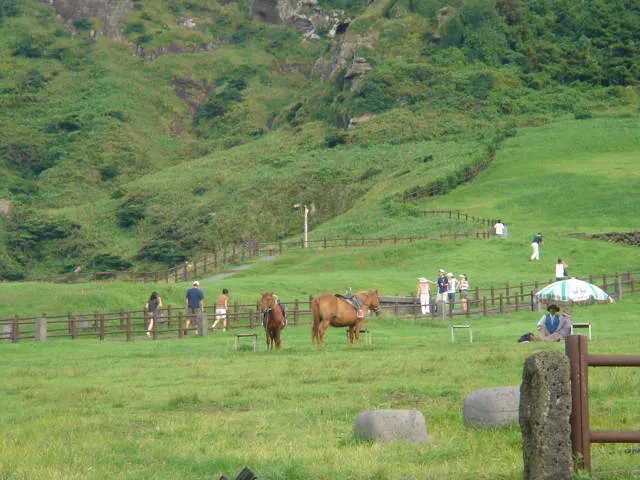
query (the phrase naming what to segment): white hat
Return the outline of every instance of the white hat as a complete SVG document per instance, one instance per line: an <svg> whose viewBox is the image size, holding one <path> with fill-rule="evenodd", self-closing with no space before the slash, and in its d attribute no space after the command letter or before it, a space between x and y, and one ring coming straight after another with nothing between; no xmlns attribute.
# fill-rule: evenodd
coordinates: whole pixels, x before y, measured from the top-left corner
<svg viewBox="0 0 640 480"><path fill-rule="evenodd" d="M420 277L418 278L419 282L424 283L428 282L427 281L427 279L423 277Z"/></svg>
<svg viewBox="0 0 640 480"><path fill-rule="evenodd" d="M445 273L445 271L446 270L442 269L437 270L441 273Z"/></svg>
<svg viewBox="0 0 640 480"><path fill-rule="evenodd" d="M449 272L448 274L447 272L447 277L452 277L455 275L451 272Z"/></svg>
<svg viewBox="0 0 640 480"><path fill-rule="evenodd" d="M460 274L459 277L465 278L467 276L464 274Z"/></svg>
<svg viewBox="0 0 640 480"><path fill-rule="evenodd" d="M198 281L194 281L193 284L195 286L199 286L199 282Z"/></svg>

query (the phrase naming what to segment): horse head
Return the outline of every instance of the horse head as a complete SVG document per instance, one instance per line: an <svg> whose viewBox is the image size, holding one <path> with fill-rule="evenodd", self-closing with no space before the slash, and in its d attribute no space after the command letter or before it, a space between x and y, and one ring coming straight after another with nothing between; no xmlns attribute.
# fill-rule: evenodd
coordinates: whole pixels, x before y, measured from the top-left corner
<svg viewBox="0 0 640 480"><path fill-rule="evenodd" d="M381 307L380 306L380 299L377 290L367 290L369 291L360 292L359 296L364 304L377 315L379 315Z"/></svg>
<svg viewBox="0 0 640 480"><path fill-rule="evenodd" d="M260 307L262 313L265 314L272 310L276 304L276 300L275 295L271 292L265 292L261 294Z"/></svg>

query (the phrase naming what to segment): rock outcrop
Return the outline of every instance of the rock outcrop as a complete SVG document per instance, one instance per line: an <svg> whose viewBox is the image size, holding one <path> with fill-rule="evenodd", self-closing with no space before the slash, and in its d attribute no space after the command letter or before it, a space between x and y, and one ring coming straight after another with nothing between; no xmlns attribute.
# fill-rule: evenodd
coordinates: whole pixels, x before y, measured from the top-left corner
<svg viewBox="0 0 640 480"><path fill-rule="evenodd" d="M326 32L328 36L332 37L346 32L351 20L345 16L344 12L338 10L324 11L316 0L254 0L252 7L252 15L266 23L283 25L297 29L305 32L305 38L318 38L320 32Z"/></svg>
<svg viewBox="0 0 640 480"><path fill-rule="evenodd" d="M40 0L44 3L52 5L60 22L72 30L74 20L84 18L96 18L100 21L100 25L94 25L93 36L107 36L111 38L120 40L124 39L120 25L128 11L133 7L133 0Z"/></svg>

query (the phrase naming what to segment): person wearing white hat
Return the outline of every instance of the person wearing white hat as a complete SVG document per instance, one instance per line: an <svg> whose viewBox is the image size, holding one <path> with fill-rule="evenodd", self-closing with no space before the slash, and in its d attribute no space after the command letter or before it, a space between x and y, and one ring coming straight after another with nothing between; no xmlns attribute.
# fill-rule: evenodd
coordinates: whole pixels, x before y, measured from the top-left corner
<svg viewBox="0 0 640 480"><path fill-rule="evenodd" d="M187 318L184 333L186 335L191 324L192 320L196 320L197 325L202 322L197 322L198 319L202 314L204 306L204 294L199 288L199 281L194 281L191 288L186 292L185 301L185 309L187 313ZM198 329L197 334L203 334Z"/></svg>
<svg viewBox="0 0 640 480"><path fill-rule="evenodd" d="M420 303L421 307L421 314L425 315L430 313L430 297L429 284L436 285L436 283L423 277L418 277L418 284L416 290L416 296Z"/></svg>

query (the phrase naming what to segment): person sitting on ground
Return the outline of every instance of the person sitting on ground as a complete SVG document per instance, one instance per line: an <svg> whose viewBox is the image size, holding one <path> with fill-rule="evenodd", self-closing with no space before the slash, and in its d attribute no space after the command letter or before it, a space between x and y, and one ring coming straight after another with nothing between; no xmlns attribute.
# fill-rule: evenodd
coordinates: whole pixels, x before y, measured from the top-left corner
<svg viewBox="0 0 640 480"><path fill-rule="evenodd" d="M547 308L548 313L542 316L537 325L538 332L538 336L541 341L559 341L568 337L571 333L571 327L572 325L569 313L565 311L561 313L559 308L554 303Z"/></svg>

